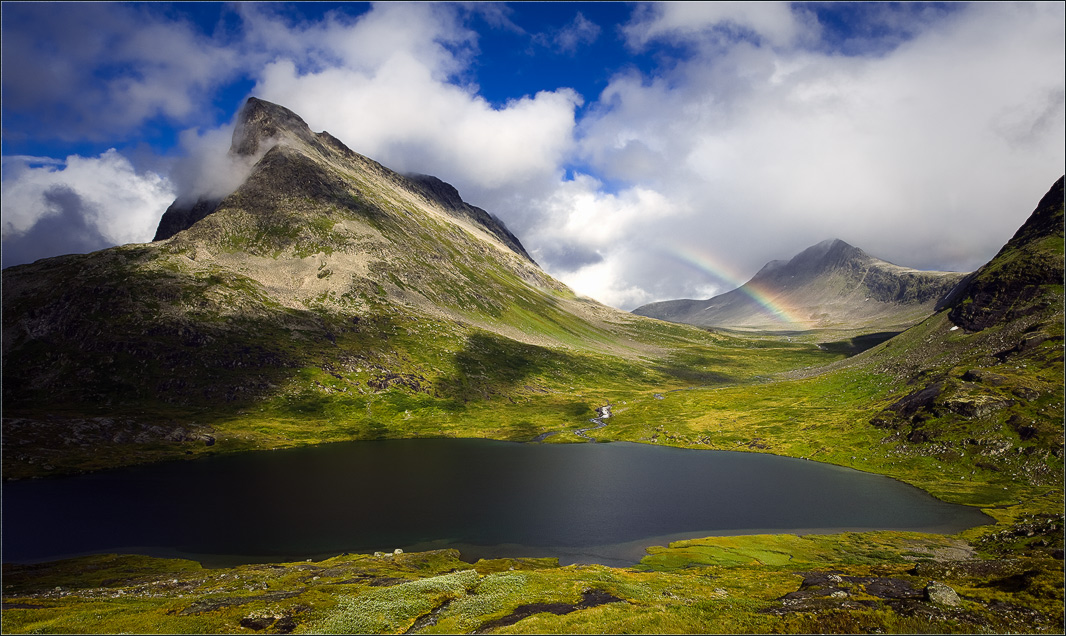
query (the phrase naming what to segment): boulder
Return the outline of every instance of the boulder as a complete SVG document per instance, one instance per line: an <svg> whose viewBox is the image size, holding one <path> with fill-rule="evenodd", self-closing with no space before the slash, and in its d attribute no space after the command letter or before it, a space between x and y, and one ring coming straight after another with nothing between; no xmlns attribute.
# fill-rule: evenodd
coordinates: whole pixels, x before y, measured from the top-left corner
<svg viewBox="0 0 1066 636"><path fill-rule="evenodd" d="M931 580L925 589L925 596L927 600L935 604L953 607L961 605L961 600L955 590L946 584Z"/></svg>

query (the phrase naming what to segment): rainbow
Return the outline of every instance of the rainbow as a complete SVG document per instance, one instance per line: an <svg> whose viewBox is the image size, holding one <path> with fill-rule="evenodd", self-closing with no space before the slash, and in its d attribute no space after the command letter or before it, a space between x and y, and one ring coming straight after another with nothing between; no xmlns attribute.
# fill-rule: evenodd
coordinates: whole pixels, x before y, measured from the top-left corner
<svg viewBox="0 0 1066 636"><path fill-rule="evenodd" d="M796 326L803 322L793 314L791 310L780 303L757 285L747 283L730 268L713 259L710 255L689 248L676 246L669 250L663 252L668 256L680 262L706 274L738 290L751 298L768 312L773 318L786 325Z"/></svg>

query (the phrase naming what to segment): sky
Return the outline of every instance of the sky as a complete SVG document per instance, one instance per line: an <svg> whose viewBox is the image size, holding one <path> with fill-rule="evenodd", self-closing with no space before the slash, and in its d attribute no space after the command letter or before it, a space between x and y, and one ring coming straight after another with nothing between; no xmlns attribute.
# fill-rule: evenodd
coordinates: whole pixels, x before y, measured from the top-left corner
<svg viewBox="0 0 1066 636"><path fill-rule="evenodd" d="M674 298L708 298L739 286L770 260L787 259L824 239L839 238L881 259L916 269L971 271L988 261L1017 230L1066 166L1066 18L1063 3L570 3L3 3L0 93L3 266L152 239L160 217L176 197L223 192L236 186L222 179L236 111L252 95L295 110L315 131L327 130L351 148L399 172L430 173L454 185L465 200L503 219L542 268L583 295L622 309Z"/></svg>

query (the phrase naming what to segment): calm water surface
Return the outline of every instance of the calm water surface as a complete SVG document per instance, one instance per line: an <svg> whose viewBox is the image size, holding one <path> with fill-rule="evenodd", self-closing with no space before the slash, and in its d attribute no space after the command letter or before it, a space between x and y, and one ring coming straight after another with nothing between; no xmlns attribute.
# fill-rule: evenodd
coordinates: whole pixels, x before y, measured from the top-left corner
<svg viewBox="0 0 1066 636"><path fill-rule="evenodd" d="M992 521L978 510L942 502L924 492L890 478L818 463L763 454L679 449L632 443L586 444L523 444L482 440L421 439L352 442L144 466L66 478L7 483L3 487L3 561L36 561L94 552L126 552L191 558L218 564L330 556L344 552L458 547L466 560L504 556L557 556L562 563L630 564L640 559L644 547L682 538L760 532L829 532L842 530L889 529L953 532Z"/></svg>

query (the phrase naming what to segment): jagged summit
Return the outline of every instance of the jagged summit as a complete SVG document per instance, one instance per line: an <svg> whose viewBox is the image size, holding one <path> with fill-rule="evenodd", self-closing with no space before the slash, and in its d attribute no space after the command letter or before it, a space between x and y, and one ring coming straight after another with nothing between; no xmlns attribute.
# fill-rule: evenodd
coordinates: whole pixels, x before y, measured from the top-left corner
<svg viewBox="0 0 1066 636"><path fill-rule="evenodd" d="M769 261L750 281L753 282L771 280L785 272L790 277L801 276L807 278L832 269L849 266L849 264L867 264L874 260L861 249L854 247L840 239L828 239L804 250L788 261L780 260Z"/></svg>
<svg viewBox="0 0 1066 636"><path fill-rule="evenodd" d="M306 143L315 143L314 134L304 120L294 112L282 106L250 96L239 113L233 134L230 152L237 155L253 156L278 142L287 139L297 139Z"/></svg>
<svg viewBox="0 0 1066 636"><path fill-rule="evenodd" d="M299 115L285 107L250 96L238 114L229 152L230 156L249 162L247 179L257 182L254 189L275 191L274 198L287 196L299 191L312 199L322 193L344 207L354 193L350 192L351 178L337 179L337 169L344 173L353 163L362 171L384 180L392 187L421 198L456 221L487 233L496 241L531 262L531 258L515 235L509 231L500 219L464 201L455 187L433 176L420 174L401 175L353 151L327 132L314 133ZM191 227L225 205L224 196L179 197L162 216L153 241L166 240ZM279 151L272 156L270 152L280 145L290 152ZM272 172L272 177L264 178L264 172ZM268 207L273 207L268 201L261 201Z"/></svg>
<svg viewBox="0 0 1066 636"><path fill-rule="evenodd" d="M705 326L763 329L808 328L841 326L860 327L864 326L897 327L912 324L934 311L965 275L951 272L925 272L898 266L876 258L840 239L828 239L804 250L788 261L778 260L770 261L742 287L708 300L677 300L654 303L637 308L633 313L665 320Z"/></svg>

